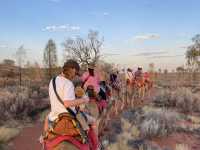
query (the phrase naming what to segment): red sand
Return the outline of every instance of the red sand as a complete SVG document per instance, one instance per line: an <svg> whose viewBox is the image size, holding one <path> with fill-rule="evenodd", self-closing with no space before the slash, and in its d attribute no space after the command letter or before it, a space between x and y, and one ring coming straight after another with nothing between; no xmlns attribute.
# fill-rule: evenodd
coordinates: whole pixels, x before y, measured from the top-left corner
<svg viewBox="0 0 200 150"><path fill-rule="evenodd" d="M12 147L11 145L10 150L40 150L42 148L41 145L38 140L40 135L41 135L43 126L41 122L40 124L39 122L35 124L34 127L30 127L24 128L24 129L20 134L20 135L15 138L11 143L12 143Z"/></svg>
<svg viewBox="0 0 200 150"><path fill-rule="evenodd" d="M163 148L165 147L169 147L173 149L174 150L175 150L176 146L176 144L184 144L188 145L190 149L188 150L200 150L200 136L194 135L187 133L174 133L172 134L167 137L159 138L155 138L151 140Z"/></svg>

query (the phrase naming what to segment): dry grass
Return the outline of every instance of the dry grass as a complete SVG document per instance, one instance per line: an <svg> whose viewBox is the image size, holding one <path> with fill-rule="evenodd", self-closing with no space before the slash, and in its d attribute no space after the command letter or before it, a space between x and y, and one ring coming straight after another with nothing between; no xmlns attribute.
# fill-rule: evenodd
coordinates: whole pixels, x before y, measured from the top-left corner
<svg viewBox="0 0 200 150"><path fill-rule="evenodd" d="M175 150L190 150L189 146L185 144L177 144Z"/></svg>
<svg viewBox="0 0 200 150"><path fill-rule="evenodd" d="M108 150L127 150L131 149L132 150L136 149L143 150L161 150L161 149L158 145L152 144L143 139L150 139L153 137L158 137L165 136L173 132L176 128L175 123L177 120L177 115L175 112L171 112L167 110L159 109L155 109L152 107L145 107L144 109L130 110L125 113L122 114L121 120L121 124L122 132L121 132L116 136L116 140L108 146Z"/></svg>
<svg viewBox="0 0 200 150"><path fill-rule="evenodd" d="M181 111L185 113L190 112L200 112L200 100L199 95L192 93L190 89L186 88L179 88L173 91L168 89L162 91L155 96L154 101L154 102L156 106L165 107L175 107L179 109Z"/></svg>
<svg viewBox="0 0 200 150"><path fill-rule="evenodd" d="M195 124L200 124L200 117L192 116L187 116L187 120L190 121Z"/></svg>
<svg viewBox="0 0 200 150"><path fill-rule="evenodd" d="M0 137L0 143L5 143L9 141L18 135L20 131L19 129L15 128L0 127L0 134L1 132Z"/></svg>
<svg viewBox="0 0 200 150"><path fill-rule="evenodd" d="M1 121L6 120L13 118L23 118L25 115L25 118L32 109L33 111L34 105L34 101L32 101L29 97L28 89L24 87L8 87L10 88L2 89L1 88L0 97L0 115L1 113L0 119Z"/></svg>
<svg viewBox="0 0 200 150"><path fill-rule="evenodd" d="M174 112L169 111L165 110L153 110L155 111L147 112L145 113L143 117L144 118L140 125L139 124L141 135L144 137L150 138L154 137L158 137L165 136L169 134L175 130L175 126L174 126L177 119L177 114Z"/></svg>

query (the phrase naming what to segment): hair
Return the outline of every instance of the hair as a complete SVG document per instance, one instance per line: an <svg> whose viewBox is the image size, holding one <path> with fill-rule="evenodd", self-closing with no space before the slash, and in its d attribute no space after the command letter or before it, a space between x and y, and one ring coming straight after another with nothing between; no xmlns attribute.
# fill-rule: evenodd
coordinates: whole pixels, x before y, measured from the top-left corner
<svg viewBox="0 0 200 150"><path fill-rule="evenodd" d="M94 76L94 69L92 69L88 68L88 71L90 76Z"/></svg>
<svg viewBox="0 0 200 150"><path fill-rule="evenodd" d="M132 71L129 67L127 70L128 72L132 72Z"/></svg>
<svg viewBox="0 0 200 150"><path fill-rule="evenodd" d="M74 68L74 70L75 68L78 73L80 69L80 68L79 64L74 60L70 59L68 60L64 63L64 64L62 68L62 72L68 77L70 77L70 71L69 70Z"/></svg>

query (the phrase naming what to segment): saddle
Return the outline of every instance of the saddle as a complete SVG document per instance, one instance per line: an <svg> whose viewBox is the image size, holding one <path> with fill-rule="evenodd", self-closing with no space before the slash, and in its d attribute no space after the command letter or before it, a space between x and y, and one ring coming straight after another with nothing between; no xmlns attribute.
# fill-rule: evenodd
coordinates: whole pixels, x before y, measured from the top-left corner
<svg viewBox="0 0 200 150"><path fill-rule="evenodd" d="M58 118L53 122L52 128L50 128L46 137L46 140L50 140L56 136L64 136L62 135L74 137L78 136L81 137L80 130L78 127L78 126L74 117L68 113L61 113L63 114L59 114Z"/></svg>

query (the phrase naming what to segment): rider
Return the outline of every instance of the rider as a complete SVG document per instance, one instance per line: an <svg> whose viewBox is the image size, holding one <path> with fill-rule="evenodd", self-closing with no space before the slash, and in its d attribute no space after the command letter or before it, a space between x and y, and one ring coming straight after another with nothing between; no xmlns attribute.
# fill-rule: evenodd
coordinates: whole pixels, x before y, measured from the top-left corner
<svg viewBox="0 0 200 150"><path fill-rule="evenodd" d="M148 72L145 72L144 75L144 81L148 83L150 81L150 77Z"/></svg>
<svg viewBox="0 0 200 150"><path fill-rule="evenodd" d="M126 81L127 85L130 85L132 82L134 78L134 74L133 74L131 69L129 68L128 67L126 74Z"/></svg>
<svg viewBox="0 0 200 150"><path fill-rule="evenodd" d="M121 100L120 95L120 86L119 71L116 69L114 69L110 75L110 85L112 88L112 99L113 97L112 101L114 105L114 108L115 114L118 114L118 105L119 101L117 100Z"/></svg>
<svg viewBox="0 0 200 150"><path fill-rule="evenodd" d="M53 83L53 78L50 82L49 87L49 94L51 107L51 111L50 112L46 117L44 124L44 134L48 133L47 131L52 128L53 128L53 124L56 119L58 118L59 114L65 113L69 113L67 109L65 108L70 108L75 114L76 112L76 111L75 107L81 105L81 104L85 104L89 102L89 99L87 98L82 98L76 99L75 96L74 86L72 82L72 81L77 73L78 73L80 68L78 63L76 61L72 60L67 60L69 61L65 62L61 72L55 79L56 89L57 93L62 101L64 102L62 104L58 99L54 90ZM43 141L41 136L40 140Z"/></svg>
<svg viewBox="0 0 200 150"><path fill-rule="evenodd" d="M151 80L150 74L147 72L145 72L144 75L144 81L148 88L149 89L153 86L153 82Z"/></svg>
<svg viewBox="0 0 200 150"><path fill-rule="evenodd" d="M86 91L90 88L93 88L95 94L94 97L96 97L98 101L99 100L105 100L107 99L106 92L106 74L101 74L96 71L96 67L94 63L90 63L88 66L88 71L87 71L83 74L81 78L83 83L83 86Z"/></svg>
<svg viewBox="0 0 200 150"><path fill-rule="evenodd" d="M119 78L118 74L119 74L117 70L113 70L111 74L110 75L110 83L113 89L117 91L119 90L119 79L117 78Z"/></svg>
<svg viewBox="0 0 200 150"><path fill-rule="evenodd" d="M88 66L88 71L87 71L83 74L81 78L83 83L83 87L86 91L88 87L89 86L93 86L94 90L94 91L97 95L100 91L100 84L99 86L100 79L98 74L95 70L95 65L94 63L90 63Z"/></svg>
<svg viewBox="0 0 200 150"><path fill-rule="evenodd" d="M136 82L140 85L138 86L143 86L144 81L143 76L143 72L142 67L138 67L138 69L135 73L135 78Z"/></svg>
<svg viewBox="0 0 200 150"><path fill-rule="evenodd" d="M97 120L99 113L99 102L98 104L96 100L98 100L99 94L101 94L100 82L100 78L98 72L94 69L96 68L95 63L90 63L88 66L88 70L84 73L83 74L81 78L82 82L82 87L85 89L86 93L90 98L92 107L87 107L86 105L86 110L91 116ZM92 127L95 131L97 136L98 132L98 122L95 122ZM96 137L97 139L98 142L98 137Z"/></svg>

